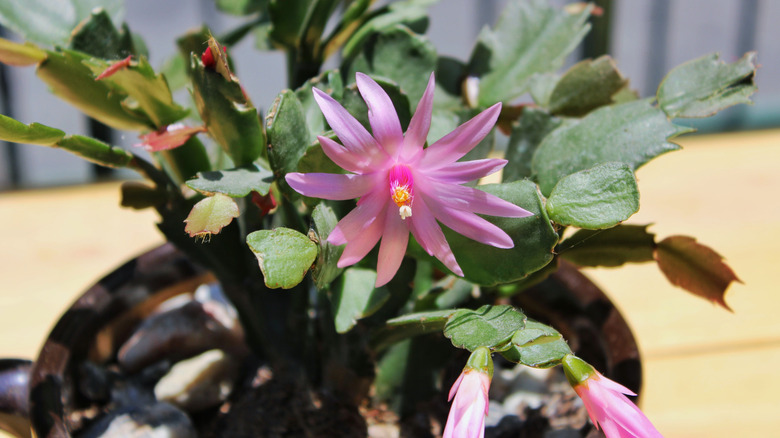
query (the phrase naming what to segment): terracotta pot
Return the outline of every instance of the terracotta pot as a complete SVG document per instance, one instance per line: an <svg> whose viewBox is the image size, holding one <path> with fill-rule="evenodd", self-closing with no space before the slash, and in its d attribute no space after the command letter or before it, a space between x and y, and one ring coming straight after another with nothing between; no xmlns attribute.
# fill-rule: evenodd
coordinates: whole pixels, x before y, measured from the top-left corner
<svg viewBox="0 0 780 438"><path fill-rule="evenodd" d="M170 244L166 244L127 263L102 279L77 300L56 324L32 366L23 362L0 363L0 427L18 436L24 436L27 417L36 437L69 437L73 426L68 416L80 402L74 376L77 365L86 358L99 362L114 355L119 341L128 337L128 332L160 303L175 295L193 291L197 286L215 280L208 272L192 262ZM572 265L562 263L560 269L545 281L514 297L513 303L535 319L552 324L566 337L574 351L609 377L622 383L638 393L641 385L641 367L636 344L628 326L605 295ZM25 406L24 395L29 388L29 406ZM24 379L29 375L29 387Z"/></svg>

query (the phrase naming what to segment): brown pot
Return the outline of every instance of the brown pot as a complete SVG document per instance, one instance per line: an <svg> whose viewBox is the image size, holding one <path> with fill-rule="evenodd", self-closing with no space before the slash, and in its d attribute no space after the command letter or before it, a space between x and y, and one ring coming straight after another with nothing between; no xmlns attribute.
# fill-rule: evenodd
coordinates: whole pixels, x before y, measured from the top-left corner
<svg viewBox="0 0 780 438"><path fill-rule="evenodd" d="M28 420L36 437L69 437L73 426L68 414L74 411L79 401L74 377L76 366L88 357L94 361L112 357L119 341L127 338L128 331L149 314L158 304L175 295L192 291L197 285L215 281L210 273L192 262L169 243L135 258L103 278L76 301L58 322L50 334L34 363L0 361L0 428L18 436L32 436L25 433ZM535 319L551 324L561 332L578 355L595 366L607 376L623 384L638 393L641 385L641 367L637 346L628 326L604 294L572 265L562 263L559 270L543 282L514 297L513 303ZM25 394L29 387L29 406L25 405Z"/></svg>

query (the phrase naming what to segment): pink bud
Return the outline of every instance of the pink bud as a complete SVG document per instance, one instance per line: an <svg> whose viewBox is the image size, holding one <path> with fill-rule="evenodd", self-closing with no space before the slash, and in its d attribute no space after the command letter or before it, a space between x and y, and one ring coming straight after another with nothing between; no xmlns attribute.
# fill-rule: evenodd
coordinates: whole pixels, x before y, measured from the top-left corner
<svg viewBox="0 0 780 438"><path fill-rule="evenodd" d="M132 55L124 59L116 62L112 64L107 68L98 76L97 76L95 80L101 80L110 76L114 74L120 70L129 66L130 66Z"/></svg>

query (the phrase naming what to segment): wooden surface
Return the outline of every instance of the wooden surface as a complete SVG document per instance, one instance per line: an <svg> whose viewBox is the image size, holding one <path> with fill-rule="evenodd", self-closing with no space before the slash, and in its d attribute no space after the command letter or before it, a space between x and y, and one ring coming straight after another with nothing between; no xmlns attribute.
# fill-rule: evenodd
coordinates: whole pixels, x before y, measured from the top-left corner
<svg viewBox="0 0 780 438"><path fill-rule="evenodd" d="M589 269L588 274L610 294L634 330L643 353L646 374L642 408L666 437L780 437L780 380L772 369L780 363L780 294L775 284L778 257L774 253L780 243L780 131L757 132L683 138L684 150L664 155L638 171L642 208L630 223L656 223L651 229L661 238L674 234L689 234L719 251L745 283L733 286L725 298L735 313L731 313L669 285L654 265L635 265L617 269ZM154 213L118 209L118 184L0 194L0 270L3 280L0 292L0 357L33 357L59 314L87 287L118 264L163 241L153 225Z"/></svg>

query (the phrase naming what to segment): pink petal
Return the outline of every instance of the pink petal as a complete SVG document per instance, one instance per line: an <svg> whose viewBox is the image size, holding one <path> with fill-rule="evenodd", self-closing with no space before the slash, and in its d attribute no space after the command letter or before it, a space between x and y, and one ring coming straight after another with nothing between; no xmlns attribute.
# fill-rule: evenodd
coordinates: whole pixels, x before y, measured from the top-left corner
<svg viewBox="0 0 780 438"><path fill-rule="evenodd" d="M478 438L484 436L484 425L488 404L489 377L481 372L472 371L468 372L464 371L449 393L452 400L453 391L456 391L443 434L443 438Z"/></svg>
<svg viewBox="0 0 780 438"><path fill-rule="evenodd" d="M353 239L348 241L340 258L336 265L340 268L346 267L356 263L365 257L377 243L382 235L385 219L384 213L385 209L382 210L375 220Z"/></svg>
<svg viewBox="0 0 780 438"><path fill-rule="evenodd" d="M448 395L448 401L451 401L456 394L464 378L465 375L466 374L462 372L451 388Z"/></svg>
<svg viewBox="0 0 780 438"><path fill-rule="evenodd" d="M434 256L438 259L449 269L458 276L463 276L463 273L456 260L446 240L440 227L431 212L426 205L421 196L416 196L413 201L412 206L413 216L409 218L412 232L415 237L422 247L430 254Z"/></svg>
<svg viewBox="0 0 780 438"><path fill-rule="evenodd" d="M343 218L339 221L337 225L327 238L328 242L335 245L340 245L352 240L361 234L363 230L375 222L378 215L386 206L389 201L389 197L386 191L380 187L361 198L356 208L351 211Z"/></svg>
<svg viewBox="0 0 780 438"><path fill-rule="evenodd" d="M520 218L534 215L520 207L491 194L474 188L454 184L440 183L435 181L427 180L425 184L424 192L430 197L438 200L444 205L451 208L487 215ZM418 188L420 188L420 181L418 181Z"/></svg>
<svg viewBox="0 0 780 438"><path fill-rule="evenodd" d="M368 107L368 115L374 137L382 146L387 153L392 157L396 156L396 153L403 141L403 132L395 109L391 100L385 91L376 82L366 75L358 72L356 75L356 80L358 88L362 96Z"/></svg>
<svg viewBox="0 0 780 438"><path fill-rule="evenodd" d="M508 249L514 247L514 243L509 235L500 228L486 220L470 212L449 208L442 205L434 200L425 200L427 204L435 216L440 222L454 231L478 242L500 248Z"/></svg>
<svg viewBox="0 0 780 438"><path fill-rule="evenodd" d="M367 193L373 186L376 179L375 174L364 175L346 174L308 173L288 173L284 178L290 186L299 193L305 196L334 200L344 200L357 198Z"/></svg>
<svg viewBox="0 0 780 438"><path fill-rule="evenodd" d="M483 159L463 162L456 162L437 169L430 175L435 179L455 184L462 184L479 179L494 173L501 169L507 164L507 160L499 159Z"/></svg>
<svg viewBox="0 0 780 438"><path fill-rule="evenodd" d="M340 144L327 137L319 136L317 137L324 152L332 161L340 167L348 171L360 174L366 173L377 167L382 162L379 154L368 155L366 154L357 154L352 152Z"/></svg>
<svg viewBox="0 0 780 438"><path fill-rule="evenodd" d="M164 127L157 131L139 136L143 143L134 145L143 148L148 151L159 151L172 149L182 145L188 141L193 136L198 133L207 131L205 126L188 127L180 123L175 123Z"/></svg>
<svg viewBox="0 0 780 438"><path fill-rule="evenodd" d="M414 156L418 152L423 150L423 146L426 142L427 137L430 127L432 115L433 99L435 84L434 74L431 73L426 89L419 102L405 134L402 148L398 155L404 159L408 159Z"/></svg>
<svg viewBox="0 0 780 438"><path fill-rule="evenodd" d="M599 373L599 378L597 381L600 387L606 388L606 389L627 395L636 396L636 394L632 391L626 387L610 379L605 377Z"/></svg>
<svg viewBox="0 0 780 438"><path fill-rule="evenodd" d="M637 406L628 399L622 392L627 388L599 374L590 378L585 382L575 387L575 390L583 400L591 420L597 427L602 429L608 438L639 437L662 438L662 436Z"/></svg>
<svg viewBox="0 0 780 438"><path fill-rule="evenodd" d="M409 238L409 232L408 223L404 220L402 220L396 209L391 206L386 209L385 227L380 246L377 267L377 272L376 287L382 286L389 282L394 276L399 268L405 254Z"/></svg>
<svg viewBox="0 0 780 438"><path fill-rule="evenodd" d="M493 127L500 113L501 107L501 103L497 103L461 125L453 131L436 142L424 151L424 155L420 163L420 166L433 169L456 161L474 148L490 131Z"/></svg>
<svg viewBox="0 0 780 438"><path fill-rule="evenodd" d="M330 96L317 88L312 88L314 97L330 126L337 135L346 148L351 152L357 154L370 156L381 153L382 150L371 135L352 115Z"/></svg>

